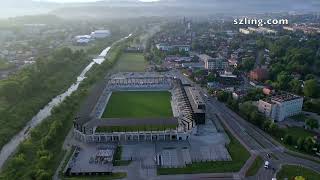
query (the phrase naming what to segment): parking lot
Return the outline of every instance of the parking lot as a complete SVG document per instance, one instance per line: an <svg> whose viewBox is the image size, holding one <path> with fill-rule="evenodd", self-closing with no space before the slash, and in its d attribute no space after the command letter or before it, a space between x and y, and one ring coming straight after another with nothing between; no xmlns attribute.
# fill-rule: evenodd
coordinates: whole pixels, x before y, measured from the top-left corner
<svg viewBox="0 0 320 180"><path fill-rule="evenodd" d="M87 173L102 173L111 172L113 168L112 161L112 159L116 145L114 144L109 144L99 145L93 144L89 144L84 147L78 148L74 154L69 161L70 173L74 174Z"/></svg>

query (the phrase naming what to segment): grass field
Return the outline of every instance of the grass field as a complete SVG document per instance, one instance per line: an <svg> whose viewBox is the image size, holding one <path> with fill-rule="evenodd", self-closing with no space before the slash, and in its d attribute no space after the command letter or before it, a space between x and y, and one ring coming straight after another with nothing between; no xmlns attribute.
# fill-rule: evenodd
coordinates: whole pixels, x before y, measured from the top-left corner
<svg viewBox="0 0 320 180"><path fill-rule="evenodd" d="M245 175L246 177L250 176L254 176L259 170L261 166L262 168L263 163L263 159L259 156L257 156L255 160L248 170Z"/></svg>
<svg viewBox="0 0 320 180"><path fill-rule="evenodd" d="M277 179L282 180L283 180L286 178L291 179L295 179L293 178L297 176L301 176L303 177L307 180L319 180L320 178L320 174L317 173L309 169L298 166L292 165L283 165L281 169L277 174Z"/></svg>
<svg viewBox="0 0 320 180"><path fill-rule="evenodd" d="M14 65L9 63L4 60L0 59L0 70L5 70L10 68L14 66Z"/></svg>
<svg viewBox="0 0 320 180"><path fill-rule="evenodd" d="M173 115L170 100L171 96L170 92L160 91L127 91L123 92L113 92L111 97L108 103L105 111L102 116L102 118L168 118L173 117Z"/></svg>
<svg viewBox="0 0 320 180"><path fill-rule="evenodd" d="M215 161L211 162L193 163L183 168L158 168L158 169L157 173L161 175L176 174L187 174L208 173L213 173L234 172L238 172L249 158L250 154L240 142L226 129L225 129L230 139L230 143L227 146L228 151L232 157L232 161Z"/></svg>
<svg viewBox="0 0 320 180"><path fill-rule="evenodd" d="M141 72L145 71L147 64L142 53L123 53L118 60L114 68L115 71L126 72Z"/></svg>
<svg viewBox="0 0 320 180"><path fill-rule="evenodd" d="M289 127L291 128L287 128L285 129L286 133L286 134L291 135L294 139L298 139L299 137L306 138L310 136L312 137L316 135L317 134L310 131L306 130L302 128L294 127Z"/></svg>

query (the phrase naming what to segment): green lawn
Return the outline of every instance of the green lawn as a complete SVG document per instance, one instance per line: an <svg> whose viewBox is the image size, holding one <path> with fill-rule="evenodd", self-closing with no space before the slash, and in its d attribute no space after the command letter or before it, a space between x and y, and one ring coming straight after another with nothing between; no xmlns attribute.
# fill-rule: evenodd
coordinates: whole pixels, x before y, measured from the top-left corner
<svg viewBox="0 0 320 180"><path fill-rule="evenodd" d="M249 158L250 154L245 148L236 138L232 136L230 132L226 129L226 133L227 133L230 139L230 143L226 146L232 158L232 161L217 161L211 162L193 163L190 165L188 165L184 168L158 168L158 169L157 173L161 175L174 174L186 174L207 173L213 173L234 172L238 172Z"/></svg>
<svg viewBox="0 0 320 180"><path fill-rule="evenodd" d="M6 62L5 60L0 59L0 70L5 70L10 68L14 66L15 65L8 63L10 62Z"/></svg>
<svg viewBox="0 0 320 180"><path fill-rule="evenodd" d="M257 156L255 160L248 170L245 175L246 177L250 176L254 176L259 170L261 166L262 168L263 163L263 159L259 156Z"/></svg>
<svg viewBox="0 0 320 180"><path fill-rule="evenodd" d="M306 115L301 113L301 114L296 115L294 116L289 117L293 119L295 119L293 120L304 122L307 117Z"/></svg>
<svg viewBox="0 0 320 180"><path fill-rule="evenodd" d="M127 91L123 92L113 92L111 97L108 103L105 111L102 116L104 118L169 118L173 117L173 115L170 101L171 97L170 92L162 91Z"/></svg>
<svg viewBox="0 0 320 180"><path fill-rule="evenodd" d="M292 165L283 165L281 169L277 174L277 179L282 180L285 178L292 179L297 176L302 176L307 180L319 180L320 178L320 174L317 173L312 170L298 166Z"/></svg>
<svg viewBox="0 0 320 180"><path fill-rule="evenodd" d="M304 129L302 128L295 127L292 127L284 129L286 133L286 134L291 135L294 139L298 139L300 137L305 138L310 136L314 137L313 136L316 134L312 132Z"/></svg>
<svg viewBox="0 0 320 180"><path fill-rule="evenodd" d="M141 72L145 71L147 64L142 53L123 53L118 60L114 68L115 71L128 72Z"/></svg>

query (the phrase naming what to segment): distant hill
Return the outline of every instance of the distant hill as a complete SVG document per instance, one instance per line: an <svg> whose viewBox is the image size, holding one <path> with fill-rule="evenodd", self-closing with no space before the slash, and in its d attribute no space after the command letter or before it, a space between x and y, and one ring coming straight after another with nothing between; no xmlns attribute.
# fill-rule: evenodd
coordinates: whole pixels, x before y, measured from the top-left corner
<svg viewBox="0 0 320 180"><path fill-rule="evenodd" d="M230 15L235 14L259 13L274 12L282 12L295 11L299 12L316 11L320 11L320 1L316 0L270 0L266 1L260 0L161 0L157 2L148 3L140 2L136 0L106 0L101 2L80 4L59 9L52 12L60 16L71 17L113 17L124 18L129 17L152 16L204 16L217 13Z"/></svg>
<svg viewBox="0 0 320 180"><path fill-rule="evenodd" d="M48 13L53 10L61 7L59 4L47 2L39 2L31 0L1 0L0 14L0 18L4 18L16 16L27 15L32 15L39 14Z"/></svg>
<svg viewBox="0 0 320 180"><path fill-rule="evenodd" d="M50 12L59 16L69 18L87 18L91 17L98 18L109 18L117 17L121 18L147 16L199 16L213 14L217 13L230 15L235 14L254 13L277 12L281 12L296 11L300 12L313 11L320 11L320 0L314 0L263 0L161 0L157 2L146 3L138 0L102 0L98 2L88 3L73 3L61 4L42 1L24 0L1 0L0 17L46 13Z"/></svg>

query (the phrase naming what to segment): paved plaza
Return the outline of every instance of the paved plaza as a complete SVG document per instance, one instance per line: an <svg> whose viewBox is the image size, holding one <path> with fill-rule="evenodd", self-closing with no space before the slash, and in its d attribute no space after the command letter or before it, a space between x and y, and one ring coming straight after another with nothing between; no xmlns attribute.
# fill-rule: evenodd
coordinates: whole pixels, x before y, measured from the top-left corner
<svg viewBox="0 0 320 180"><path fill-rule="evenodd" d="M101 155L101 150L112 150L114 153L117 144L113 144L109 143L110 144L88 144L77 149L69 161L70 173L77 174L82 173L99 173L112 172L113 167L112 162L113 161L108 161L105 159L100 159L97 157L100 153ZM110 155L113 156L113 153Z"/></svg>

